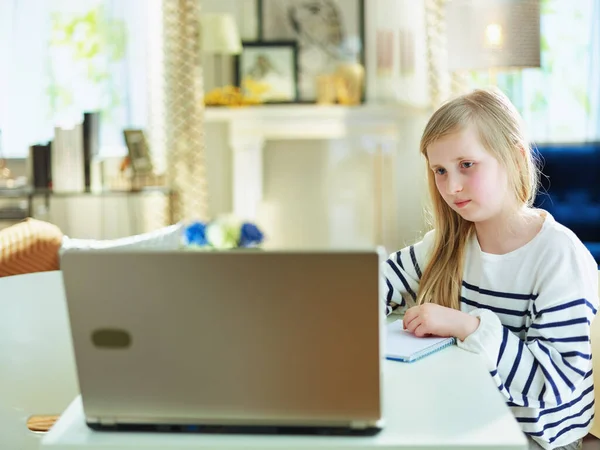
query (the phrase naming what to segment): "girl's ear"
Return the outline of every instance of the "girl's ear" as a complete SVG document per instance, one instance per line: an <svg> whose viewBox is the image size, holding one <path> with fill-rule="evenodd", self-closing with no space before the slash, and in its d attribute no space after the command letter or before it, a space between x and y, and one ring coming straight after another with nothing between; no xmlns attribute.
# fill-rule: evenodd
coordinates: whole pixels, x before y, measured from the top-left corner
<svg viewBox="0 0 600 450"><path fill-rule="evenodd" d="M521 156L525 157L526 151L523 145L521 144L517 144L517 147L519 151L521 154Z"/></svg>

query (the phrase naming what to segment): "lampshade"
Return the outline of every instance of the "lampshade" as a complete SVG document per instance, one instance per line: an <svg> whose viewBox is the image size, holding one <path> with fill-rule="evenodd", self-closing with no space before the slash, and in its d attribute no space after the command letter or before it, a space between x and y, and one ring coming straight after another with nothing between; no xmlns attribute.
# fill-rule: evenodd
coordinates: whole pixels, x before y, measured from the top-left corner
<svg viewBox="0 0 600 450"><path fill-rule="evenodd" d="M540 67L540 0L447 0L445 9L447 41L448 65L450 71L483 69Z"/></svg>
<svg viewBox="0 0 600 450"><path fill-rule="evenodd" d="M241 41L235 21L232 15L228 14L203 14L201 17L201 48L203 52L217 54L240 54L242 49Z"/></svg>

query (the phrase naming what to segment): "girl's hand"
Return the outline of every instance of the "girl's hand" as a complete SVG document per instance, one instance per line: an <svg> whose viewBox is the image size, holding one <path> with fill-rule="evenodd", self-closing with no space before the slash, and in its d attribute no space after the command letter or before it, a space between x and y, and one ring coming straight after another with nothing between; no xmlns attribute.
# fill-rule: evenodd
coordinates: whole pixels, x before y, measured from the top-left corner
<svg viewBox="0 0 600 450"><path fill-rule="evenodd" d="M479 318L471 316L463 312L431 303L426 303L421 305L412 307L407 310L403 318L404 327L407 331L412 332L415 336L422 337L428 335L433 335L443 337L456 337L462 341L477 329L479 325Z"/></svg>

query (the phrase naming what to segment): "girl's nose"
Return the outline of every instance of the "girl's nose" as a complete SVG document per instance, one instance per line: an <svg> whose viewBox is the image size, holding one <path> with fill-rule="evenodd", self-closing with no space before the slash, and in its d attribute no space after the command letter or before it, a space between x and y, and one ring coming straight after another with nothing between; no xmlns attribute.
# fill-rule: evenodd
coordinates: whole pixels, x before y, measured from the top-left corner
<svg viewBox="0 0 600 450"><path fill-rule="evenodd" d="M453 176L449 175L447 181L447 194L451 195L455 195L463 190L462 181L461 183L460 177L456 176Z"/></svg>

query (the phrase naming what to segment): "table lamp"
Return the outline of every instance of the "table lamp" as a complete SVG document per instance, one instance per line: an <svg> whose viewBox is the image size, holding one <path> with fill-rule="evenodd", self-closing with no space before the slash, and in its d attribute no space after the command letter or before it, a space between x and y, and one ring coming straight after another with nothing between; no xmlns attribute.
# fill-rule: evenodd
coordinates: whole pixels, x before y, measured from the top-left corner
<svg viewBox="0 0 600 450"><path fill-rule="evenodd" d="M236 55L241 53L242 49L242 45L237 26L232 15L228 14L210 14L202 14L200 21L200 47L202 52L207 54L214 55L215 58L214 63L213 80L216 85L222 85L224 81L223 78L224 55Z"/></svg>
<svg viewBox="0 0 600 450"><path fill-rule="evenodd" d="M495 74L497 70L534 67L540 67L541 62L540 51L540 0L447 0L445 7L447 53L448 57L448 69L453 72L486 69L490 71L490 82L495 85Z"/></svg>

